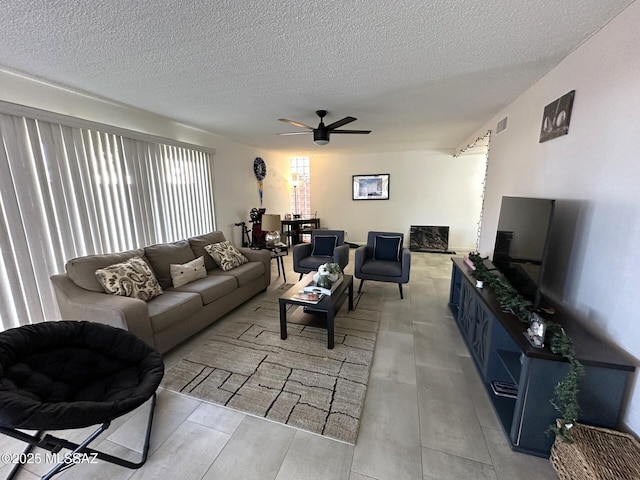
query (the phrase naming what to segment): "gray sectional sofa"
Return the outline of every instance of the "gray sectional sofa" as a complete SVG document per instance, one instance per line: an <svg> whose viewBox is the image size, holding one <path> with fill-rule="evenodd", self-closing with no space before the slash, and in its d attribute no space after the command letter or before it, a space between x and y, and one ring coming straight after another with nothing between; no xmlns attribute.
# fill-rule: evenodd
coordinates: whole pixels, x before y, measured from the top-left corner
<svg viewBox="0 0 640 480"><path fill-rule="evenodd" d="M270 251L238 248L250 261L226 272L220 269L203 247L226 240L223 233L218 231L176 242L160 244L118 253L86 256L69 260L66 265L66 273L55 275L51 277L62 318L73 320L90 320L115 326L128 330L162 353L166 352L268 287L270 283ZM137 298L108 294L96 277L95 270L128 260L134 257L142 257L151 267L164 293L146 302ZM177 288L173 287L170 272L170 264L184 264L201 256L205 257L206 278L201 278Z"/></svg>

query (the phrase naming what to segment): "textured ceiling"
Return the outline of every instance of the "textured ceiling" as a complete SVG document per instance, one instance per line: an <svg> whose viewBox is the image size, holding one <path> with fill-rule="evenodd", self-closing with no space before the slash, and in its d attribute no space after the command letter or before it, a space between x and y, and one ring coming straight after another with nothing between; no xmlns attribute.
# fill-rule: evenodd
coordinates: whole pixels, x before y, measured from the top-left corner
<svg viewBox="0 0 640 480"><path fill-rule="evenodd" d="M87 1L83 0L3 0L0 4L0 68L15 71L149 111L262 148L292 151L369 151L456 147L494 114L517 97L633 1L627 0L383 0L262 0L258 1L134 0ZM313 146L311 135L279 136L275 133L297 130L277 120L283 117L316 127L316 109L328 109L327 124L350 114L359 120L344 128L373 130L370 135L334 135L329 146Z"/></svg>

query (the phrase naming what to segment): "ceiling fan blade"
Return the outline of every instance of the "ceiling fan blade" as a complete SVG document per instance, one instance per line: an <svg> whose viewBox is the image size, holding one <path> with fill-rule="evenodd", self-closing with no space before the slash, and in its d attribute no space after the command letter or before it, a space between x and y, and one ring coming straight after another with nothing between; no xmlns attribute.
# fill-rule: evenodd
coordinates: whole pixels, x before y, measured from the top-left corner
<svg viewBox="0 0 640 480"><path fill-rule="evenodd" d="M331 133L334 134L368 134L372 132L369 130L332 130Z"/></svg>
<svg viewBox="0 0 640 480"><path fill-rule="evenodd" d="M342 119L335 122L325 127L328 129L331 130L338 128L342 126L357 120L356 118L349 116L347 116Z"/></svg>
<svg viewBox="0 0 640 480"><path fill-rule="evenodd" d="M292 132L277 133L277 135L296 135L312 133L312 130L308 130L310 131Z"/></svg>
<svg viewBox="0 0 640 480"><path fill-rule="evenodd" d="M290 120L282 118L278 119L278 120L301 128L305 128L311 130L313 130L313 127L297 122Z"/></svg>

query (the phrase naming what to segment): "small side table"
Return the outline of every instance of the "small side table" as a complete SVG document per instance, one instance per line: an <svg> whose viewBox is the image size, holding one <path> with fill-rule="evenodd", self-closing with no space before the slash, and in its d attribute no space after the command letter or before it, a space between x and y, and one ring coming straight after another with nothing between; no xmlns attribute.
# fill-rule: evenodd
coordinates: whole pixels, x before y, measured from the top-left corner
<svg viewBox="0 0 640 480"><path fill-rule="evenodd" d="M283 243L277 243L279 244L269 245L265 246L265 249L269 250L272 258L276 259L278 270L278 277L282 272L283 279L286 284L286 274L284 266L283 257L288 255L289 250L287 245Z"/></svg>

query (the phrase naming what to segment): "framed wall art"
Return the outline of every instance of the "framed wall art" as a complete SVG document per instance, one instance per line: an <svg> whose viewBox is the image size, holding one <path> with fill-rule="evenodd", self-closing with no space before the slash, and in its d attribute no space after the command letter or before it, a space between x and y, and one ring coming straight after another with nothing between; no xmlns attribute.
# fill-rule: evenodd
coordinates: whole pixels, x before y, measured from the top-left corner
<svg viewBox="0 0 640 480"><path fill-rule="evenodd" d="M573 103L575 95L575 90L572 90L548 105L544 109L541 129L539 143L542 143L560 136L568 134Z"/></svg>
<svg viewBox="0 0 640 480"><path fill-rule="evenodd" d="M389 200L389 184L390 174L371 174L369 175L352 175L352 200Z"/></svg>

